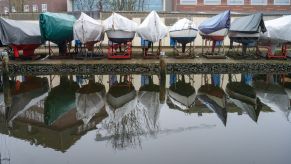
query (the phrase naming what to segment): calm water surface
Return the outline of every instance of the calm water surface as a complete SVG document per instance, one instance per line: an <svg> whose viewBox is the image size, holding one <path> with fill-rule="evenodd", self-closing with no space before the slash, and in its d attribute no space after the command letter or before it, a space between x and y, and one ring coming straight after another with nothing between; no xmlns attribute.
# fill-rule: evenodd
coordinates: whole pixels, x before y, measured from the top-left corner
<svg viewBox="0 0 291 164"><path fill-rule="evenodd" d="M1 163L22 164L43 164L60 163L64 164L95 163L133 163L146 164L150 163L187 164L191 163L208 164L216 163L221 164L291 164L291 125L289 114L291 94L291 84L287 75L264 75L238 74L236 75L168 75L165 88L159 85L159 79L157 75L149 76L134 75L122 76L107 75L101 76L21 76L6 78L2 78L1 107L0 142Z"/></svg>

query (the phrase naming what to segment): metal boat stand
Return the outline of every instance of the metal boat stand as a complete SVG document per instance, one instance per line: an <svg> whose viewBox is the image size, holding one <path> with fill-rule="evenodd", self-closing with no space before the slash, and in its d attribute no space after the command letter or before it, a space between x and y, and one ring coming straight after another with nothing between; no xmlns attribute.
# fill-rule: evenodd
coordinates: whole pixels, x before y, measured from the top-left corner
<svg viewBox="0 0 291 164"><path fill-rule="evenodd" d="M58 56L54 55L54 53L51 47L50 41L49 44L49 58L52 59L65 59L72 58L71 54L76 52L75 51L71 51L72 47L72 45L71 41L67 41L60 43L57 45L59 49L59 54Z"/></svg>
<svg viewBox="0 0 291 164"><path fill-rule="evenodd" d="M78 46L76 50L75 48L76 55L75 58L78 59L101 59L105 57L105 56L103 52L102 46L102 42L92 42L84 44Z"/></svg>
<svg viewBox="0 0 291 164"><path fill-rule="evenodd" d="M260 48L267 49L266 56L267 59L273 59L271 58L280 59L287 59L287 43L285 43L281 45L281 51L279 52L273 52L274 48L275 47L270 46L272 45L259 46L256 47L256 51L258 56L261 56L259 55L263 53L260 50ZM275 48L276 50L276 47Z"/></svg>
<svg viewBox="0 0 291 164"><path fill-rule="evenodd" d="M207 58L220 59L224 59L226 58L225 54L224 37L220 38L222 37L217 38L213 37L203 36L202 39L202 55L206 57ZM217 42L221 42L221 45L218 45ZM203 49L206 47L206 50ZM211 46L211 50L209 50L210 48Z"/></svg>
<svg viewBox="0 0 291 164"><path fill-rule="evenodd" d="M110 59L130 59L132 55L132 43L131 41L124 43L114 43L110 41L109 41L108 45L107 58Z"/></svg>
<svg viewBox="0 0 291 164"><path fill-rule="evenodd" d="M189 45L187 48L187 44L184 44L176 43L174 47L173 46L174 50L174 54L175 58L190 58L195 57L195 45L193 40L192 43L191 41Z"/></svg>
<svg viewBox="0 0 291 164"><path fill-rule="evenodd" d="M148 44L147 45L143 44L145 45L142 47L143 54L143 58L146 59L158 59L160 55L161 49L161 40L159 40L159 44L157 49L156 50L155 52L153 42L148 41Z"/></svg>

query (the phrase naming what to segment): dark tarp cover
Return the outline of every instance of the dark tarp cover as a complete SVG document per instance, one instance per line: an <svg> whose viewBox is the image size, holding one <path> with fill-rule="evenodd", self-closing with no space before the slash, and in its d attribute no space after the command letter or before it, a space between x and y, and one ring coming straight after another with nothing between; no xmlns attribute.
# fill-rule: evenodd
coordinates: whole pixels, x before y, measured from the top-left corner
<svg viewBox="0 0 291 164"><path fill-rule="evenodd" d="M230 10L228 10L221 13L219 14L206 20L200 24L198 28L201 32L205 34L209 34L214 32L225 28L229 28L230 26Z"/></svg>
<svg viewBox="0 0 291 164"><path fill-rule="evenodd" d="M76 20L76 18L74 16L66 14L58 13L44 12L46 13L41 13L40 16L39 20L40 22L40 29L42 37L46 40L51 41L57 44L64 43L62 42L74 40L73 39L73 26Z"/></svg>
<svg viewBox="0 0 291 164"><path fill-rule="evenodd" d="M230 31L233 32L247 33L250 34L254 33L263 32L263 33L267 31L265 26L263 18L263 14L261 13L257 13L247 16L243 16L245 17L238 18L231 23ZM261 32L260 30L261 28Z"/></svg>
<svg viewBox="0 0 291 164"><path fill-rule="evenodd" d="M77 83L70 81L66 78L65 77L61 77L61 81L60 85L53 88L51 90L44 104L44 118L45 124L50 125L51 125L59 118L66 113L72 109L76 107L75 100L75 92L79 89L79 85Z"/></svg>
<svg viewBox="0 0 291 164"><path fill-rule="evenodd" d="M42 44L42 42L39 25L37 22L21 21L14 20L2 18L0 18L0 39L3 45L8 45L13 44L18 45L37 44Z"/></svg>

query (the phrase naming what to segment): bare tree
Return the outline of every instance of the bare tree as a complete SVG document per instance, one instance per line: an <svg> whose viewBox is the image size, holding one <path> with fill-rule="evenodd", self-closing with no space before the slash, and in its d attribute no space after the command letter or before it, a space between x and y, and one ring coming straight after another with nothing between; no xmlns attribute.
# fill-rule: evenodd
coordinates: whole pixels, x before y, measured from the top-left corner
<svg viewBox="0 0 291 164"><path fill-rule="evenodd" d="M97 10L96 5L97 7L97 0L77 0L75 1L77 10L82 11L90 11Z"/></svg>

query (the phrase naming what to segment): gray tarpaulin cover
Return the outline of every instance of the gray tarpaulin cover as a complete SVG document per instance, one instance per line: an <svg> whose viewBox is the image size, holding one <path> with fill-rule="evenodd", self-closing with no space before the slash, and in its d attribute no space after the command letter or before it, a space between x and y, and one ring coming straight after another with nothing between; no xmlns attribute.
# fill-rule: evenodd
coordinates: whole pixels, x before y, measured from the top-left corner
<svg viewBox="0 0 291 164"><path fill-rule="evenodd" d="M255 33L262 32L266 32L266 29L263 18L263 14L261 13L257 13L255 14L254 14L246 16L239 18L238 18L231 23L230 31L233 32L248 33L250 34ZM261 31L260 30L261 28Z"/></svg>
<svg viewBox="0 0 291 164"><path fill-rule="evenodd" d="M28 21L18 21L9 19L1 18L0 19L0 39L3 45L15 44L16 45L35 44L42 44L42 42L39 25L38 22Z"/></svg>

